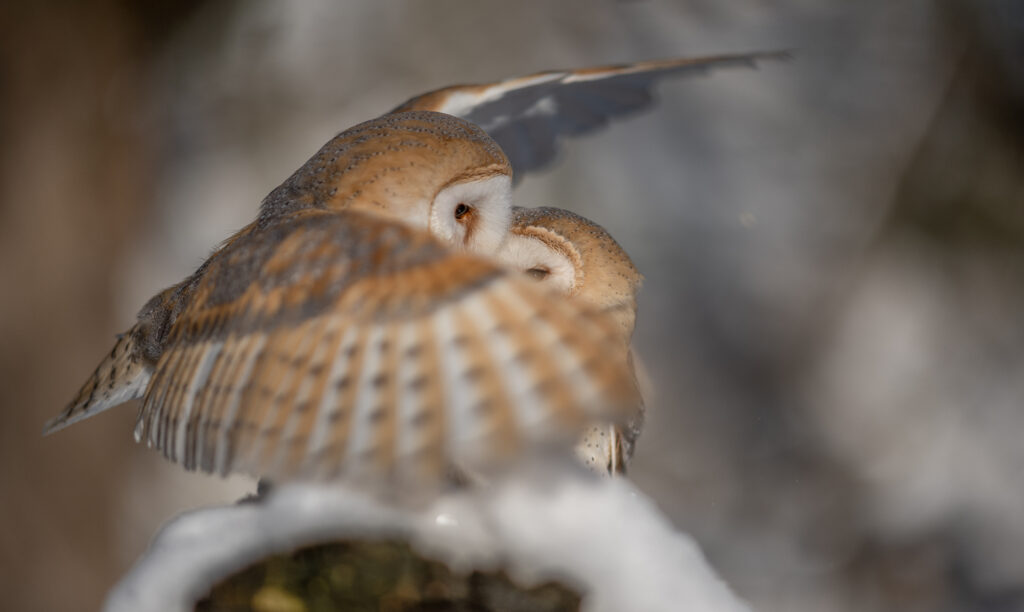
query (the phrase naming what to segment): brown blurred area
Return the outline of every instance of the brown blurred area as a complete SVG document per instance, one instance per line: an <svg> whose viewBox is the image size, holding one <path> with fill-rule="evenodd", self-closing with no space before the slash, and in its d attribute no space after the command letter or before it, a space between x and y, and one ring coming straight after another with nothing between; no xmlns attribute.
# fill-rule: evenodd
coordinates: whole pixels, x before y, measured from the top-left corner
<svg viewBox="0 0 1024 612"><path fill-rule="evenodd" d="M153 187L156 135L145 129L152 99L147 87L148 63L160 36L150 21L188 12L190 3L178 3L162 17L140 14L124 2L82 2L5 3L0 9L0 275L0 407L0 523L0 562L6 610L72 610L97 608L111 581L126 565L117 548L124 465L141 457L124 436L131 426L131 411L112 414L107 426L77 428L58 438L42 439L39 429L49 413L66 402L77 381L125 323L115 317L113 268L127 253L128 238L145 218Z"/></svg>
<svg viewBox="0 0 1024 612"><path fill-rule="evenodd" d="M249 220L261 197L337 131L391 107L414 94L451 83L485 81L545 69L756 49L795 48L795 61L661 86L658 107L590 139L568 142L557 169L523 181L517 204L567 207L606 225L646 275L635 341L656 391L631 476L680 529L692 533L723 578L758 610L1024 610L1024 319L1024 9L1011 0L822 1L689 0L674 2L397 2L55 1L0 6L0 547L5 610L93 610L161 524L183 508L235 498L251 484L187 474L132 442L133 407L115 410L43 439L41 425L64 405L147 297L191 271L218 241Z"/></svg>

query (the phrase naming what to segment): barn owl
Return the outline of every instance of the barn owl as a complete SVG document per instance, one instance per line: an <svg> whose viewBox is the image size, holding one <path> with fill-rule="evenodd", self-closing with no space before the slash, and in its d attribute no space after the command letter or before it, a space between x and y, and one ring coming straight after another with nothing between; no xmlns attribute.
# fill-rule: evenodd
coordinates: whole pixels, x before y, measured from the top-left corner
<svg viewBox="0 0 1024 612"><path fill-rule="evenodd" d="M581 216L562 209L548 207L528 208L515 207L513 213L509 235L497 255L498 259L563 295L583 301L604 313L615 323L617 351L626 355L631 369L633 361L629 346L636 320L637 294L643 278L621 246L599 225ZM576 446L576 454L588 467L600 472L612 474L623 473L643 424L644 410L642 399L637 393L635 407L626 422L614 424L597 423L589 426Z"/></svg>
<svg viewBox="0 0 1024 612"><path fill-rule="evenodd" d="M567 301L473 253L494 251L506 234L509 220L509 166L500 149L477 126L437 112L391 114L344 131L265 199L256 220L226 241L192 276L152 298L66 410L46 426L49 433L131 398L143 397L135 436L187 468L220 473L241 472L278 479L304 478L420 481L440 477L451 462L482 470L499 465L531 446L572 439L590 418L617 418L632 391L626 363L602 359L618 333L613 321L582 302Z"/></svg>

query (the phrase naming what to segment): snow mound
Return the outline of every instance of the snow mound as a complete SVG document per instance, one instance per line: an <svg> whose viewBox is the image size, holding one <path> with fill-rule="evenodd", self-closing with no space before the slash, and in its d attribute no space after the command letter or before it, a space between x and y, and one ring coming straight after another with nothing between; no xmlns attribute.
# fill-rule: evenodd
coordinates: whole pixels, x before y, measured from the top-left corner
<svg viewBox="0 0 1024 612"><path fill-rule="evenodd" d="M623 610L665 611L740 612L749 610L713 572L690 537L675 530L650 501L623 479L593 479L574 474L542 479L513 477L491 486L444 495L422 511L385 506L365 494L333 484L293 484L281 486L260 502L196 510L175 518L160 531L145 554L111 592L105 605L106 612L188 611L220 580L267 556L338 539L402 538L427 555L447 563L456 570L503 568L524 586L552 579L569 582L585 591L584 610L591 612L619 612Z"/></svg>

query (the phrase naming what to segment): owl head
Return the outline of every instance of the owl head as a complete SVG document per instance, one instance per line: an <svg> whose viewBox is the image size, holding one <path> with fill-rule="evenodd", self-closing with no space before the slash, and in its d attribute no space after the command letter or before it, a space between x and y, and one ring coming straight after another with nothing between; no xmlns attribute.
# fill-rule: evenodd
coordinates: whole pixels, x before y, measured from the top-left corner
<svg viewBox="0 0 1024 612"><path fill-rule="evenodd" d="M427 111L414 111L386 115L353 127L337 135L287 180L264 199L259 218L264 221L302 208L355 209L383 216L427 231L455 248L488 254L494 253L507 233L510 215L512 169L503 151L487 134L474 124L450 115Z"/></svg>
<svg viewBox="0 0 1024 612"><path fill-rule="evenodd" d="M643 278L621 246L599 225L581 216L562 209L548 207L526 208L514 207L508 236L496 255L506 265L524 272L539 282L547 285L559 292L585 301L611 314L618 323L627 342L632 334L636 319L637 295Z"/></svg>

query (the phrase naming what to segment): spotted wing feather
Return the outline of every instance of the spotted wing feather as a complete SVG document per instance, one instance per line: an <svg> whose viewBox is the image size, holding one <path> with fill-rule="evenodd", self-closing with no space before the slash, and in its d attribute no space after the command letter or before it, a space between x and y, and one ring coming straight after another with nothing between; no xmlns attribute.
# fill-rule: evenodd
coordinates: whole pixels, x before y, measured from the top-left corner
<svg viewBox="0 0 1024 612"><path fill-rule="evenodd" d="M224 473L237 471L275 477L436 480L452 463L482 469L499 465L531 445L555 442L569 443L594 419L624 420L635 391L627 364L616 359L614 324L582 304L546 293L540 286L472 255L453 253L422 232L355 212L312 211L246 230L213 256L193 288L192 301L175 320L147 391L136 431L137 437L189 468Z"/></svg>
<svg viewBox="0 0 1024 612"><path fill-rule="evenodd" d="M120 335L110 352L100 363L73 399L59 415L47 422L44 428L44 435L50 434L122 403L142 396L152 373L152 366L142 356L136 340L140 331L137 325L129 331Z"/></svg>
<svg viewBox="0 0 1024 612"><path fill-rule="evenodd" d="M786 58L786 52L765 52L651 61L570 71L549 71L482 85L459 85L436 90L411 99L392 111L431 110L461 117L477 124L499 143L511 162L516 176L548 166L555 159L559 138L591 132L605 125L613 118L640 111L651 105L653 86L664 77L704 75L717 68L740 67L755 67L759 61Z"/></svg>

